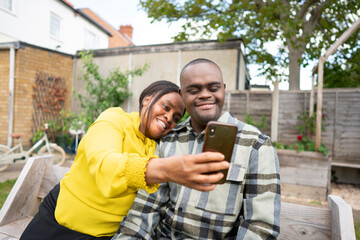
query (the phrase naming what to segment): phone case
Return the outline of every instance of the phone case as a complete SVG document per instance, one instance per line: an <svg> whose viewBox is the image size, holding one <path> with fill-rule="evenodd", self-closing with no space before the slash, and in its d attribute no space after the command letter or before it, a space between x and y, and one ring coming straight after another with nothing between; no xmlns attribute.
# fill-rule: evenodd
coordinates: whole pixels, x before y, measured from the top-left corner
<svg viewBox="0 0 360 240"><path fill-rule="evenodd" d="M203 147L202 151L205 152L205 151L220 152L225 156L225 161L231 162L232 154L234 146L236 139L237 132L238 130L236 125L234 124L223 123L215 121L210 121L207 125L205 132L205 138ZM223 184L226 180L228 169L220 171L225 175L217 184Z"/></svg>

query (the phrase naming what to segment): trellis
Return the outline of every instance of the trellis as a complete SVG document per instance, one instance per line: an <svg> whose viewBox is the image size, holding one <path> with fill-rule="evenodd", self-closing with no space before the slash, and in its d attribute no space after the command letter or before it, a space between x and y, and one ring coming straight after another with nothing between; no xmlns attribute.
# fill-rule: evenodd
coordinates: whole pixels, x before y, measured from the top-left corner
<svg viewBox="0 0 360 240"><path fill-rule="evenodd" d="M312 88L311 92L310 103L314 103L313 102L314 88L314 75L318 72L317 104L316 127L316 149L318 149L320 145L321 141L321 137L322 107L323 101L322 97L323 93L323 82L324 68L324 64L327 58L337 51L338 48L357 30L360 26L360 18L358 18L356 22L339 37L326 51L324 55L320 57L319 62L313 70L312 77ZM309 112L311 117L313 111L313 106L314 105L310 104L310 108Z"/></svg>
<svg viewBox="0 0 360 240"><path fill-rule="evenodd" d="M37 72L35 78L35 83L33 87L33 108L34 110L32 116L32 132L34 133L43 127L43 124L52 121L58 121L60 111L64 109L64 105L66 89L65 79L63 77L55 76L42 72ZM53 131L49 131L49 136L52 141L55 141L55 134Z"/></svg>

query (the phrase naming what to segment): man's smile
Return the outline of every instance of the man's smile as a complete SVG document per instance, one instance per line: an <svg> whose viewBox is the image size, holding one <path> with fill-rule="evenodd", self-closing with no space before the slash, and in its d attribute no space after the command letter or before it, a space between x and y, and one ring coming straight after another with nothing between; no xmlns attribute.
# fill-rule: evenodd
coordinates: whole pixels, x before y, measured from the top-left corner
<svg viewBox="0 0 360 240"><path fill-rule="evenodd" d="M197 109L204 110L210 109L214 107L216 105L215 102L202 102L200 103L196 103L194 104Z"/></svg>

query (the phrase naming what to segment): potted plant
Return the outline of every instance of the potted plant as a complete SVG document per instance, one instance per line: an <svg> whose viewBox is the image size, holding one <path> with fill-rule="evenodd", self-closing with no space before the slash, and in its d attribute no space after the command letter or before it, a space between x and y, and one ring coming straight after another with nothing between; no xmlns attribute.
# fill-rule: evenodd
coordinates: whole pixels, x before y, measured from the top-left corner
<svg viewBox="0 0 360 240"><path fill-rule="evenodd" d="M75 129L79 129L81 128L80 119L82 115L76 115L75 113L68 111L70 112L66 112L63 110L61 110L57 119L49 121L49 129L54 133L56 140L57 144L62 147L65 151L65 152L70 153L72 152L71 146L72 140L73 142L72 136L69 132L70 128Z"/></svg>

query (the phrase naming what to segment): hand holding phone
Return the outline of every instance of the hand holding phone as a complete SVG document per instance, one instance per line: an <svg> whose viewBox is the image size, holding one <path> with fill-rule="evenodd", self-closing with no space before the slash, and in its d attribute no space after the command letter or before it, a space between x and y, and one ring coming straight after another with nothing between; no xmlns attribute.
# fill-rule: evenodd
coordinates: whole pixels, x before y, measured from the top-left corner
<svg viewBox="0 0 360 240"><path fill-rule="evenodd" d="M237 132L238 130L236 125L234 124L223 123L215 121L210 121L207 125L205 132L205 136L204 143L202 151L204 152L209 151L215 152L219 152L223 154L225 158L225 161L231 162L232 154L236 139ZM222 170L221 171L225 176L216 184L223 184L226 180L228 169Z"/></svg>

